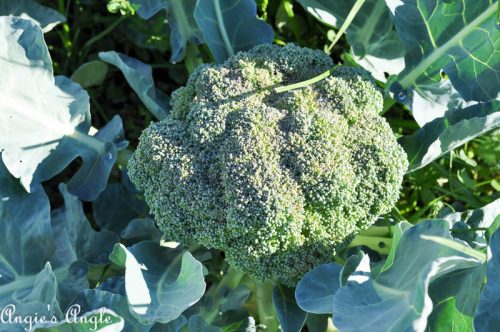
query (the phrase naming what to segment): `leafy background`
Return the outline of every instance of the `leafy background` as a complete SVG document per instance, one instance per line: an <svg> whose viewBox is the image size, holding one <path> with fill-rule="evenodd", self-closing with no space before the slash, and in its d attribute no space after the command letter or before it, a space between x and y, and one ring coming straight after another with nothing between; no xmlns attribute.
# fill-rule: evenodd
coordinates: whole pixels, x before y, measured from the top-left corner
<svg viewBox="0 0 500 332"><path fill-rule="evenodd" d="M63 313L73 304L81 305L80 315L99 315L95 310L105 306L111 321L106 328L130 331L233 331L263 329L292 331L333 329L332 324L343 331L364 331L359 316L373 331L426 330L489 331L500 329L500 316L493 310L500 302L498 277L500 250L499 215L500 181L500 133L499 128L500 62L500 31L495 20L498 3L491 0L467 1L365 0L351 23L349 13L357 1L301 0L245 0L235 1L155 0L112 1L107 5L98 0L16 1L0 0L0 15L11 14L38 21L43 31L27 20L15 23L27 32L25 47L35 50L15 59L26 64L24 73L17 68L0 85L1 128L0 200L0 307L16 303L19 315L35 312L58 318L59 324L46 323L36 326L41 331L89 330L87 324L66 324ZM374 227L358 235L338 263L325 264L310 272L295 290L272 284L256 285L249 277L225 266L222 252L200 248L181 248L163 241L141 196L126 177L126 162L143 128L168 112L168 95L183 84L196 66L204 62L220 61L237 52L263 42L288 43L325 50L335 62L369 69L385 92L384 115L409 156L411 165L397 206ZM8 108L7 97L21 96L27 85L46 88L47 105L60 104L61 108L28 107L32 114ZM78 137L48 130L43 124L33 125L36 111L48 113L54 124L78 129ZM21 146L51 139L63 140L56 150L41 145L27 152ZM223 12L225 33L214 22L214 9L218 4ZM23 330L19 325L0 324L0 330ZM30 79L34 69L41 72L39 82ZM345 23L349 23L345 35L337 35ZM0 60L6 74L9 64ZM3 60L11 56L0 51ZM22 134L32 129L31 137ZM234 28L243 21L241 30Z"/></svg>

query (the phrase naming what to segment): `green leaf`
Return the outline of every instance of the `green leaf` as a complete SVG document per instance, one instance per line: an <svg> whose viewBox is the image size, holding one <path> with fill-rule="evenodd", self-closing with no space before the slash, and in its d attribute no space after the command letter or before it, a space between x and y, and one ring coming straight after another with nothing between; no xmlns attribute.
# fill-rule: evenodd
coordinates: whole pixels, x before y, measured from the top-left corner
<svg viewBox="0 0 500 332"><path fill-rule="evenodd" d="M482 103L449 113L444 117L436 119L425 125L414 134L409 136L403 136L398 140L406 152L410 163L409 172L416 170L425 166L451 150L487 132L500 126L500 101L494 101L492 102Z"/></svg>
<svg viewBox="0 0 500 332"><path fill-rule="evenodd" d="M500 227L500 214L498 214L491 225L489 226L487 231L486 232L486 237L489 241L491 237ZM496 201L497 203L498 201L499 203L500 199ZM500 209L496 210L499 211L500 211Z"/></svg>
<svg viewBox="0 0 500 332"><path fill-rule="evenodd" d="M0 130L0 151L3 150L2 158L7 168L15 177L20 178L25 189L30 192L34 186L53 177L62 171L78 156L83 162L81 167L68 183L68 191L84 200L93 200L105 187L118 151L126 147L128 143L124 138L122 122L119 116L115 116L108 124L93 136L89 134L91 126L89 98L87 93L69 79L61 76L54 78L51 60L40 28L34 21L11 17L0 17L0 44L4 45L0 50L0 70L3 74L0 83Z"/></svg>
<svg viewBox="0 0 500 332"><path fill-rule="evenodd" d="M494 54L500 52L500 30L496 29L495 18L497 3L491 0L476 0L454 1L437 0L433 1L407 0L403 2L398 0L386 0L394 15L393 20L401 39L405 43L406 54L405 58L406 68L398 75L399 87L393 86L393 91L397 94L405 94L409 90L419 90L420 86L440 82L441 78L440 71L444 70L454 87L465 100L488 101L498 98L500 91L500 57Z"/></svg>
<svg viewBox="0 0 500 332"><path fill-rule="evenodd" d="M187 41L190 41L198 44L202 42L202 35L195 21L193 14L196 4L196 0L130 0L131 3L138 5L137 14L143 19L148 20L160 11L165 10L166 14L166 19L170 28L170 42L172 50L170 61L174 63L180 62L183 58L185 54Z"/></svg>
<svg viewBox="0 0 500 332"><path fill-rule="evenodd" d="M473 270L483 265L480 261L466 256L450 247L423 240L422 236L435 236L451 240L447 222L443 220L427 220L406 230L399 241L393 264L387 269L374 276L369 265L369 256L365 255L357 269L349 278L346 286L337 291L334 301L334 324L339 330L362 331L369 327L371 331L403 331L407 330L424 331L426 327L428 317L432 310L432 304L428 291L429 285L437 280L450 273L461 270ZM361 323L358 317L364 317Z"/></svg>
<svg viewBox="0 0 500 332"><path fill-rule="evenodd" d="M205 41L208 45L215 59L219 63L223 63L226 59L240 51L245 51L260 44L271 43L274 37L274 33L271 26L256 18L256 4L254 0L198 0L194 13L197 24L201 28Z"/></svg>
<svg viewBox="0 0 500 332"><path fill-rule="evenodd" d="M431 241L450 248L460 252L464 254L474 258L481 262L486 262L486 255L481 252L477 251L466 245L460 242L454 240L436 236L423 235L420 237L424 240Z"/></svg>
<svg viewBox="0 0 500 332"><path fill-rule="evenodd" d="M467 269L455 271L444 276L432 283L429 288L429 294L434 304L433 311L428 320L428 329L431 331L473 331L472 325L474 313L478 303L485 275L485 265L483 264L473 269Z"/></svg>
<svg viewBox="0 0 500 332"><path fill-rule="evenodd" d="M472 318L461 313L457 308L456 299L453 297L440 302L436 303L432 313L428 319L427 331L473 331L472 322ZM448 282L454 282L454 280L448 280Z"/></svg>
<svg viewBox="0 0 500 332"><path fill-rule="evenodd" d="M64 206L58 209L52 211L51 215L54 238L54 243L56 247L54 260L58 262L69 264L77 260L84 260L92 264L104 264L109 263L108 256L112 251L114 244L120 241L119 236L115 233L105 230L97 232L91 226L83 210L82 202L68 192L65 184L61 183L59 187L60 192L64 200Z"/></svg>
<svg viewBox="0 0 500 332"><path fill-rule="evenodd" d="M0 160L0 292L0 309L13 304L16 308L16 315L26 317L36 313L51 318L62 319L65 308L76 295L89 286L86 276L88 269L87 264L70 259L67 260L59 256L59 250L67 249L71 244L61 244L52 228L50 216L50 203L41 185L36 186L30 195L21 186L9 173ZM12 331L24 331L28 326L28 322L1 324L2 328Z"/></svg>
<svg viewBox="0 0 500 332"><path fill-rule="evenodd" d="M121 70L129 84L148 109L156 118L161 120L166 117L170 109L169 103L170 101L168 96L155 87L151 67L138 60L113 51L107 52L100 52L99 56L101 60L117 67Z"/></svg>
<svg viewBox="0 0 500 332"><path fill-rule="evenodd" d="M487 240L496 229L495 222L500 210L500 199L498 199L478 209L461 212L455 212L443 216L443 219L449 221L451 228L453 226L452 233L455 238L459 238L467 242L475 248L483 249L487 247ZM488 229L485 232L484 229Z"/></svg>
<svg viewBox="0 0 500 332"><path fill-rule="evenodd" d="M391 267L394 261L398 246L399 246L399 242L405 231L412 227L412 224L409 223L405 221L404 221L397 224L393 227L392 228L392 244L391 249L387 258L384 263L383 267L381 268L381 272L385 271L386 270Z"/></svg>
<svg viewBox="0 0 500 332"><path fill-rule="evenodd" d="M476 332L483 332L496 331L500 329L500 313L498 309L500 305L500 282L499 278L500 274L500 231L497 230L493 235L490 240L489 254L490 258L487 267L487 275L486 273L487 283L481 295L480 300L474 318L474 326Z"/></svg>
<svg viewBox="0 0 500 332"><path fill-rule="evenodd" d="M125 268L125 288L132 315L145 324L151 324L155 322L167 323L178 318L182 312L197 302L205 291L205 285L201 263L194 259L190 253L162 247L157 242L145 241L128 248L120 244L116 244L114 250L110 256L110 260L120 266Z"/></svg>
<svg viewBox="0 0 500 332"><path fill-rule="evenodd" d="M297 286L295 295L297 303L304 311L317 314L329 314L333 313L333 299L336 292L340 287L340 276L342 267L334 262L329 264L322 264L306 274L298 284Z"/></svg>
<svg viewBox="0 0 500 332"><path fill-rule="evenodd" d="M33 0L18 0L14 1L10 0L0 0L0 16L8 16L10 15L33 20L40 25L44 33L45 33L53 29L58 24L66 21L65 17L57 11L49 7L43 6Z"/></svg>
<svg viewBox="0 0 500 332"><path fill-rule="evenodd" d="M303 6L305 10L319 21L324 24L332 28L337 28L341 26L343 21L348 14L349 10L348 4L341 3L335 5L340 6L341 10L340 12L334 13L330 6L334 5L331 1L325 0L297 0ZM352 1L351 7L354 2ZM339 15L342 14L342 16Z"/></svg>
<svg viewBox="0 0 500 332"><path fill-rule="evenodd" d="M144 200L143 195L131 184L126 172L122 172L122 179L120 183L111 183L106 188L97 198L92 204L92 209L94 220L101 229L109 230L119 234L124 231L128 224L134 219L145 218L149 216L149 209Z"/></svg>
<svg viewBox="0 0 500 332"><path fill-rule="evenodd" d="M384 1L374 0L366 0L347 30L346 34L347 40L352 49L353 55L355 59L359 64L372 73L374 77L382 81L386 80L385 73L394 74L398 73L405 67L402 58L404 55L404 47L393 27L391 19L391 14ZM299 2L308 12L320 21L331 27L340 28L347 18L351 9L356 1L354 0L341 1L321 0L299 0Z"/></svg>
<svg viewBox="0 0 500 332"><path fill-rule="evenodd" d="M45 262L50 259L55 249L52 237L49 200L41 185L35 187L31 194L26 193L15 178L13 178L0 160L0 272L0 285L4 284L9 280L19 274L31 274L38 273L43 267Z"/></svg>
<svg viewBox="0 0 500 332"><path fill-rule="evenodd" d="M149 240L158 242L162 239L163 234L156 225L154 220L148 218L144 219L135 219L129 222L125 229L120 233L121 238L129 243L134 243L139 242L143 240Z"/></svg>
<svg viewBox="0 0 500 332"><path fill-rule="evenodd" d="M327 331L328 325L328 320L330 316L331 315L321 315L308 313L306 321L306 325L309 332L323 332Z"/></svg>
<svg viewBox="0 0 500 332"><path fill-rule="evenodd" d="M111 309L120 317L124 324L123 325L124 331L137 332L149 332L151 329L151 325L145 325L139 322L130 312L126 296L119 290L118 294L103 290L104 286L111 281L108 279L105 283L99 285L98 289L89 289L85 290L78 295L72 304L74 309L80 310L80 313L84 313L97 311L102 308ZM117 282L122 287L124 287L124 283L121 276Z"/></svg>
<svg viewBox="0 0 500 332"><path fill-rule="evenodd" d="M457 111L477 103L473 101L466 102L455 89L449 80L444 80L438 83L427 85L421 85L418 91L409 95L407 100L403 101L412 111L412 115L417 123L421 127L437 118L443 117L448 112Z"/></svg>
<svg viewBox="0 0 500 332"><path fill-rule="evenodd" d="M154 325L150 331L153 332L181 332L183 328L187 325L187 321L186 317L182 316L179 317L179 318L166 324L162 324L158 323Z"/></svg>
<svg viewBox="0 0 500 332"><path fill-rule="evenodd" d="M402 44L394 30L391 20L391 14L384 1L372 0L366 0L350 25L346 34L349 45L353 48L355 54L361 58L368 54L389 59L395 59L403 56ZM338 28L343 24L356 1L355 0L341 1L317 0L299 0L299 3L309 12L318 19L325 23L324 14L326 12L331 15L327 24L332 27Z"/></svg>
<svg viewBox="0 0 500 332"><path fill-rule="evenodd" d="M108 65L102 61L96 60L82 64L71 76L71 80L79 84L83 88L98 86L102 84L106 76L108 69Z"/></svg>
<svg viewBox="0 0 500 332"><path fill-rule="evenodd" d="M298 306L295 300L295 289L279 285L273 287L272 296L280 324L281 330L284 332L300 332L307 318L307 313Z"/></svg>
<svg viewBox="0 0 500 332"><path fill-rule="evenodd" d="M166 30L165 15L157 14L146 21L137 15L128 17L119 27L124 36L136 45L143 48L159 50L160 52L165 53L170 50L169 29Z"/></svg>

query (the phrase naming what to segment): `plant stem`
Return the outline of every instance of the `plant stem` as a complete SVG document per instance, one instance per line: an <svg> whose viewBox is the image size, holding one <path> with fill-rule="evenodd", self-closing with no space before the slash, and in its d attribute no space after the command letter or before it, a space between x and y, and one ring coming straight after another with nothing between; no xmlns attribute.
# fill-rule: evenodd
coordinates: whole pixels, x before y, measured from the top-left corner
<svg viewBox="0 0 500 332"><path fill-rule="evenodd" d="M327 49L328 53L330 53L333 48L338 41L348 28L361 8L365 1L366 0L357 0L351 9L346 19L337 33L335 37L335 38Z"/></svg>
<svg viewBox="0 0 500 332"><path fill-rule="evenodd" d="M199 50L198 46L191 43L188 43L186 52L185 61L185 65L188 72L190 74L200 65L204 63Z"/></svg>
<svg viewBox="0 0 500 332"><path fill-rule="evenodd" d="M500 25L500 0L497 4L496 22L497 25Z"/></svg>
<svg viewBox="0 0 500 332"><path fill-rule="evenodd" d="M354 239L349 245L349 247L365 246L383 255L388 255L391 249L392 245L392 238L385 237L367 236L363 236L358 235Z"/></svg>
<svg viewBox="0 0 500 332"><path fill-rule="evenodd" d="M488 229L489 228L481 227L475 227L477 228L461 229L450 229L450 231L461 233L462 232L470 232L483 231L487 231Z"/></svg>
<svg viewBox="0 0 500 332"><path fill-rule="evenodd" d="M308 80L289 85L275 88L275 93L280 93L297 89L306 87L313 84L318 82L330 76L336 67L336 65L321 74ZM346 19L341 27L338 32L335 38L330 45L327 50L330 53L334 46L345 32L350 25L362 6L366 0L357 0L353 6Z"/></svg>
<svg viewBox="0 0 500 332"><path fill-rule="evenodd" d="M256 284L256 297L257 307L259 318L260 324L265 325L265 332L275 332L279 331L279 324L276 315L272 298L273 283L269 282L264 283Z"/></svg>

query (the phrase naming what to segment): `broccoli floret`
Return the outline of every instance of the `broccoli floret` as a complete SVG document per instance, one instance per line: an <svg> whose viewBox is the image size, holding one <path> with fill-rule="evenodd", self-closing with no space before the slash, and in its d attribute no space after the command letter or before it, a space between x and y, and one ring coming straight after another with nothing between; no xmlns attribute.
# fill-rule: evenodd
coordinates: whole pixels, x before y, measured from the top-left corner
<svg viewBox="0 0 500 332"><path fill-rule="evenodd" d="M129 164L130 179L142 190L159 226L167 238L186 244L201 244L207 247L224 250L229 263L260 280L271 280L292 286L309 270L320 264L332 261L337 251L348 243L358 231L371 225L380 215L388 212L398 199L402 178L408 166L406 156L384 118L378 114L382 109L383 99L381 93L366 71L354 68L339 67L326 79L309 87L278 94L271 87L281 84L291 84L316 76L332 67L332 60L322 52L292 45L283 47L263 45L234 56L221 65L201 65L191 76L186 86L172 94L172 111L166 119L153 124L142 133L140 143Z"/></svg>

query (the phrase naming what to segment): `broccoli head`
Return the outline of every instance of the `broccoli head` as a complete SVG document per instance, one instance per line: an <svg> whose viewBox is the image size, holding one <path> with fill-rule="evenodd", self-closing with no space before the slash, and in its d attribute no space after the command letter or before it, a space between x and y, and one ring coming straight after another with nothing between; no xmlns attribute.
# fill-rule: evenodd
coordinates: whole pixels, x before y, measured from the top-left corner
<svg viewBox="0 0 500 332"><path fill-rule="evenodd" d="M384 118L379 115L383 102L381 93L365 70L338 66L327 79L307 87L279 94L274 91L274 86L302 81L328 70L332 65L331 59L322 52L292 45L283 47L263 45L231 57L223 64L202 65L193 72L187 84L173 93L171 102L172 110L164 120L151 124L141 135L139 146L129 162L130 179L142 190L158 225L168 238L186 244L197 244L224 250L228 263L260 280L271 280L292 286L309 270L320 264L332 261L337 251L348 243L358 231L367 227L380 215L388 212L398 199L402 178L407 168L407 158Z"/></svg>

